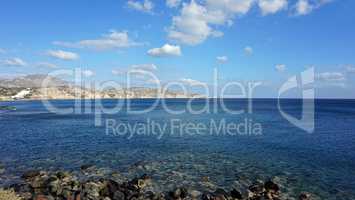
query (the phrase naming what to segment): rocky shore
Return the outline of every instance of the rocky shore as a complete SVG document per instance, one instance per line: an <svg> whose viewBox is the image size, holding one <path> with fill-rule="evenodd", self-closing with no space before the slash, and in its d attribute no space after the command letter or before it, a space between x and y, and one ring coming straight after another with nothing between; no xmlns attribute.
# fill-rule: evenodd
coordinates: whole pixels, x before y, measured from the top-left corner
<svg viewBox="0 0 355 200"><path fill-rule="evenodd" d="M153 181L150 175L144 174L135 178L128 180L118 174L112 174L112 177L100 177L91 175L95 170L94 166L86 165L81 167L79 175L64 171L51 172L39 171L35 170L29 171L22 175L23 181L12 185L2 190L8 193L0 192L0 200L4 199L9 200L13 199L34 200L185 200L192 200L194 199L209 200L279 200L284 199L281 194L280 186L271 180L263 181L259 180L242 190L234 188L227 190L219 188L214 191L198 191L193 189L188 186L179 186L170 191L154 191L151 186ZM300 193L298 200L308 200L312 199L311 195L307 193ZM14 198L9 197L9 191L14 192ZM8 195L5 197L1 195Z"/></svg>

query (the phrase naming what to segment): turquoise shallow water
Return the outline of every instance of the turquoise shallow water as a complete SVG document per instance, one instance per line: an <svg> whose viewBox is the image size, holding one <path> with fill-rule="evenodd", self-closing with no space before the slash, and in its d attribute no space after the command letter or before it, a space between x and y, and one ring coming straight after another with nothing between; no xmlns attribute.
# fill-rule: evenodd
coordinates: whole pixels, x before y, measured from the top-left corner
<svg viewBox="0 0 355 200"><path fill-rule="evenodd" d="M270 99L253 100L253 114L231 114L219 109L213 113L209 113L172 115L165 111L161 103L151 111L144 114L129 114L125 108L118 113L102 115L102 121L110 119L123 124L148 124L148 120L161 124L169 123L173 120L178 120L179 124L186 124L190 122L210 127L210 120L218 122L224 120L228 123L243 123L245 119L249 120L247 126L259 123L262 128L262 135L218 135L205 129L198 134L188 134L185 129L181 131L169 127L160 132L164 135L158 139L151 129L142 134L130 131L125 135L107 134L105 126L95 128L94 121L95 117L93 113L65 114L48 113L40 101L1 102L0 105L9 105L18 107L16 111L1 111L0 116L0 161L5 170L0 179L0 185L6 185L18 179L21 174L29 169L57 170L62 169L76 171L84 164L93 164L103 169L104 172L118 171L129 178L143 173L150 173L156 181L156 189L165 190L180 185L188 185L197 189L221 187L246 186L257 179L273 178L282 185L282 190L292 197L302 191L312 192L321 199L355 199L355 100L316 100L315 115L315 132L311 134L307 133L291 124L281 116L277 108L277 101ZM287 113L300 117L301 105L299 100L282 100L282 106ZM243 100L226 100L225 105L232 110L246 109L247 102ZM153 104L155 100L133 100L130 107L134 110L141 110ZM170 109L178 110L186 107L187 100L168 100L166 104ZM50 102L57 107L68 108L74 106L74 101L63 100ZM195 109L202 108L206 103L202 100L195 100L191 106ZM103 106L110 107L114 106L118 100L104 100ZM208 182L202 181L205 177L210 177ZM133 134L133 138L128 138L128 134ZM222 106L217 103L217 109ZM128 102L122 102L124 106Z"/></svg>

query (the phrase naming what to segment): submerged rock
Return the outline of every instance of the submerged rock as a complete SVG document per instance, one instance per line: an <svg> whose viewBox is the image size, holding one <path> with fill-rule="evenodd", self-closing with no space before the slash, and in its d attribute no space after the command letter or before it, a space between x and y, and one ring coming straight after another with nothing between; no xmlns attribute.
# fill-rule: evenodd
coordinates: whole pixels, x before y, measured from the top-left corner
<svg viewBox="0 0 355 200"><path fill-rule="evenodd" d="M232 189L228 192L222 188L215 189L213 193L211 188L206 187L206 192L201 192L192 189L194 186L179 187L169 192L156 191L151 181L151 177L145 174L129 181L120 182L106 177L92 177L90 173L86 176L90 178L79 179L69 172L62 171L51 173L33 170L25 173L22 177L26 183L13 185L10 187L25 200L186 200L195 200L199 199L206 200L273 200L290 199L282 195L278 184L270 180L265 182L257 181L249 186L245 186L243 191L240 187ZM299 200L310 200L311 196L307 193L303 193L299 196ZM95 167L89 166L84 166L81 170L93 169ZM244 190L249 192L246 194L242 193Z"/></svg>
<svg viewBox="0 0 355 200"><path fill-rule="evenodd" d="M311 195L308 193L301 193L299 197L299 200L311 200Z"/></svg>
<svg viewBox="0 0 355 200"><path fill-rule="evenodd" d="M237 199L243 199L241 192L240 192L235 189L233 189L230 193L232 198Z"/></svg>

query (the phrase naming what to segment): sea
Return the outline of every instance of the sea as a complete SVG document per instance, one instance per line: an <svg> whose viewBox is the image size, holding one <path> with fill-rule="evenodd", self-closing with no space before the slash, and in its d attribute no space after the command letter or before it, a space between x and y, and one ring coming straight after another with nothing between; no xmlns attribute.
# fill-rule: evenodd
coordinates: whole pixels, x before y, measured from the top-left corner
<svg viewBox="0 0 355 200"><path fill-rule="evenodd" d="M15 106L16 110L0 110L0 186L6 186L18 181L23 173L32 169L51 171L61 170L80 171L81 165L93 165L102 170L102 176L115 172L127 177L134 177L146 173L153 178L156 190L164 191L182 185L199 190L211 190L218 188L246 187L257 180L273 180L281 186L281 191L288 195L290 199L295 198L302 192L309 192L319 199L355 199L355 100L335 99L314 99L314 108L310 107L303 109L304 104L301 99L163 99L134 99L128 100L108 99L104 100L51 100L46 102L35 100L0 102L0 106ZM285 115L291 116L300 121L305 111L310 116L305 123L314 129L306 129L298 124L290 121Z"/></svg>

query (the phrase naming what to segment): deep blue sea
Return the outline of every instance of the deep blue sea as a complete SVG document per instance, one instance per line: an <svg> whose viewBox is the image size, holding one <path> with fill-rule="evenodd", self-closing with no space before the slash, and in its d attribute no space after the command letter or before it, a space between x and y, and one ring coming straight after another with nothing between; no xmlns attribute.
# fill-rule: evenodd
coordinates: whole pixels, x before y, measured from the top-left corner
<svg viewBox="0 0 355 200"><path fill-rule="evenodd" d="M309 133L288 122L280 113L277 107L277 99L253 99L252 113L247 113L247 100L224 100L224 106L235 111L242 109L246 112L239 114L233 114L221 109L222 105L218 103L214 112L170 114L164 107L181 112L187 105L187 100L180 100L166 100L166 104L158 103L150 112L137 114L129 112L126 107L127 102L119 100L103 100L103 105L108 109L120 102L124 106L119 113L102 114L102 126L95 126L95 112L90 111L67 114L58 114L49 112L40 101L26 101L0 102L0 106L5 105L16 106L17 111L0 111L0 164L6 169L0 176L0 185L6 185L16 180L24 172L30 169L57 170L63 169L73 171L79 170L82 164L93 164L103 169L103 174L116 171L128 177L132 177L146 172L152 176L158 190L164 190L180 185L187 185L196 189L221 187L226 188L246 186L257 179L265 180L270 178L282 185L282 189L291 199L303 191L311 192L319 199L355 199L355 100L315 100L315 132ZM285 99L280 101L284 111L294 116L301 117L301 100ZM242 124L238 132L226 133L222 130L211 130L211 119L216 123L224 122L231 127ZM131 100L130 105L131 110L138 111L148 108L154 104L155 100ZM75 102L70 100L56 100L51 102L53 106L63 108L72 108ZM206 106L205 100L194 100L191 105L192 109L199 110ZM256 124L260 125L262 132L255 134L242 130L255 128ZM151 123L163 127L158 135L153 129L146 128ZM114 133L112 128L107 129L108 119L116 128ZM126 129L136 125L147 129ZM176 127L168 126L173 121ZM84 101L80 108L85 109ZM209 182L202 181L209 177ZM197 134L197 125L200 129ZM189 130L186 126L191 126Z"/></svg>

